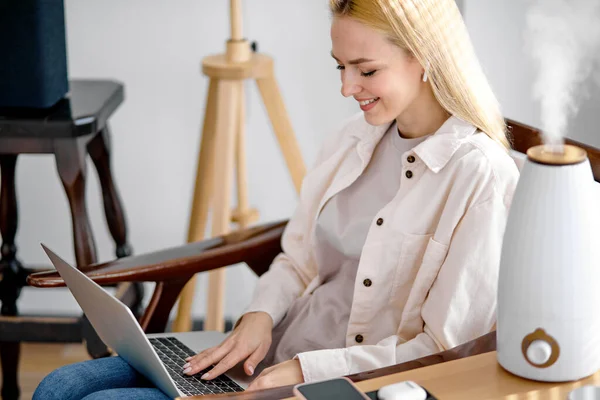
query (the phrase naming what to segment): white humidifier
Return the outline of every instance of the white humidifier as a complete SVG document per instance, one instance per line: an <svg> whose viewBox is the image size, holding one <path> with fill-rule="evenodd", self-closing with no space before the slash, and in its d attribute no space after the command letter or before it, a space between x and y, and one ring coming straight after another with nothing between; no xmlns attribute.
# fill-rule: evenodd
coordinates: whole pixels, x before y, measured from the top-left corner
<svg viewBox="0 0 600 400"><path fill-rule="evenodd" d="M498 361L503 368L518 376L539 381L573 381L591 375L600 369L600 234L598 184L594 181L586 152L578 147L566 145L561 152L551 152L543 145L529 149L511 206L505 232L501 256L498 291L497 350Z"/></svg>

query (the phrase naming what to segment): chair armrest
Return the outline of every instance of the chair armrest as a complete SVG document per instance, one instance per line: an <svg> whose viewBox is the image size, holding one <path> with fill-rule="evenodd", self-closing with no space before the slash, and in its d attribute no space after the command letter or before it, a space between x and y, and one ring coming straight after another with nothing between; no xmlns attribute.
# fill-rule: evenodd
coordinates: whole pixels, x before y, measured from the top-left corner
<svg viewBox="0 0 600 400"><path fill-rule="evenodd" d="M268 270L270 264L277 254L281 252L281 236L288 221L279 221L237 231L230 234L160 251L117 259L109 262L82 267L81 271L98 283L107 285L122 282L158 282L182 279L197 273L211 270L242 262L247 263L259 276ZM30 274L26 280L29 285L37 287L57 287L64 286L64 282L56 270Z"/></svg>

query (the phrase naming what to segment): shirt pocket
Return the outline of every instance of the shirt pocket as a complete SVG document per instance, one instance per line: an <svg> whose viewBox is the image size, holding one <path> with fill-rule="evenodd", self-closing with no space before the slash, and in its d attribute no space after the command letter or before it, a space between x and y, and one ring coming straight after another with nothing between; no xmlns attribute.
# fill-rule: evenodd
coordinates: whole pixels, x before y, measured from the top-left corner
<svg viewBox="0 0 600 400"><path fill-rule="evenodd" d="M395 269L393 283L390 295L390 301L392 306L399 311L406 313L409 308L421 305L434 281L447 254L448 246L442 244L434 240L432 235L421 235L405 234L406 236L402 242L402 249Z"/></svg>
<svg viewBox="0 0 600 400"><path fill-rule="evenodd" d="M431 237L431 234L421 235L401 233L398 241L397 256L392 265L391 284L389 299L390 303L395 307L402 307L405 303L418 270L424 257L428 241Z"/></svg>
<svg viewBox="0 0 600 400"><path fill-rule="evenodd" d="M421 310L424 302L427 297L432 286L437 277L441 267L445 261L448 251L448 246L438 242L431 237L427 239L426 247L421 262L414 275L411 283L406 293L399 296L396 305L400 307L398 310L402 312L399 336L406 339L414 337L419 333L423 331L423 321L421 315Z"/></svg>

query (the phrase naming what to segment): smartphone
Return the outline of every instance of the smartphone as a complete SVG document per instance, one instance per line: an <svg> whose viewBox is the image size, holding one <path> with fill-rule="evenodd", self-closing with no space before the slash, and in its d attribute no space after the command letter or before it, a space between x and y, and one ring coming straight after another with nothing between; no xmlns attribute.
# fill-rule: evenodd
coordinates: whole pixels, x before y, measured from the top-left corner
<svg viewBox="0 0 600 400"><path fill-rule="evenodd" d="M352 381L345 377L341 377L322 381L299 384L294 387L293 391L295 396L301 399L308 400L328 400L333 399L356 400L370 400L370 398L356 387Z"/></svg>

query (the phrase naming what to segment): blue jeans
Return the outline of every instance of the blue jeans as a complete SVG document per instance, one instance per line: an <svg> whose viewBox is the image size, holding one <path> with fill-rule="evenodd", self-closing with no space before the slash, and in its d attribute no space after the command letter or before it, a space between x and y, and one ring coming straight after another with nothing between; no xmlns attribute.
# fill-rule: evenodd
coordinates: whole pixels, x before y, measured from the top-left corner
<svg viewBox="0 0 600 400"><path fill-rule="evenodd" d="M33 395L33 400L114 400L118 399L171 400L168 396L130 366L121 357L110 357L86 361L65 366L57 369L44 378Z"/></svg>

